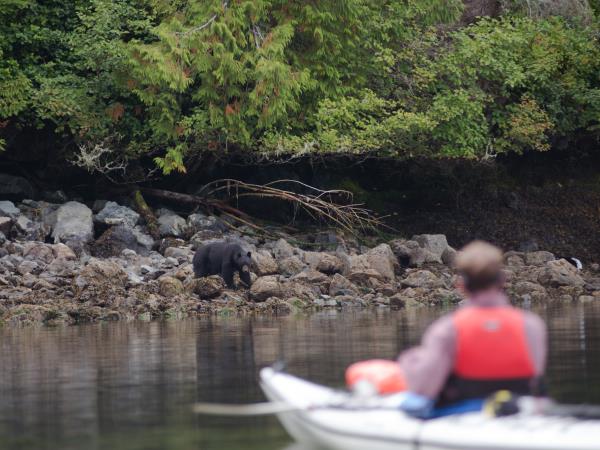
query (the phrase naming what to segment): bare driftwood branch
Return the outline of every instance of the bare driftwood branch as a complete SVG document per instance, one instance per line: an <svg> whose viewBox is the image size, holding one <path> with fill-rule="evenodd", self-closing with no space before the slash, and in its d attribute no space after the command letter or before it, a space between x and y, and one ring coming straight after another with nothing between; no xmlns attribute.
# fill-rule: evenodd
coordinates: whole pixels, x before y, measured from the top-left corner
<svg viewBox="0 0 600 450"><path fill-rule="evenodd" d="M358 230L376 229L382 227L384 223L363 205L354 203L352 193L344 190L322 190L296 180L279 180L263 185L252 184L230 179L223 179L205 185L201 191L203 196L212 198L216 195L223 194L234 199L246 197L276 199L290 203L296 208L302 210L315 220L319 219L328 221L345 230L354 233ZM302 189L307 193L300 193L279 187L283 185L292 185Z"/></svg>
<svg viewBox="0 0 600 450"><path fill-rule="evenodd" d="M248 197L260 199L275 199L290 203L293 207L303 211L315 220L324 220L331 223L348 232L353 233L385 227L381 219L361 204L354 203L352 193L344 190L322 190L295 180L280 180L263 185L258 185L231 179L222 179L207 184L200 191L201 195L193 195L152 188L141 188L142 192L149 196L192 206L200 205L210 209L216 209L227 216L232 217L242 223L258 230L263 229L253 223L249 215L215 197L222 195L230 199L236 199ZM279 187L285 185L294 185L302 189L307 193L300 193Z"/></svg>

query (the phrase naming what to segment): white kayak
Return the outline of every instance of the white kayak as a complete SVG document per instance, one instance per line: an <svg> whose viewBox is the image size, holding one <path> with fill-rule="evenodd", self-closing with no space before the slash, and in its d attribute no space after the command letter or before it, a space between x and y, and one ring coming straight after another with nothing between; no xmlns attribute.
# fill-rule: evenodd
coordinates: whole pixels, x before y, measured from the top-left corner
<svg viewBox="0 0 600 450"><path fill-rule="evenodd" d="M420 420L409 416L392 406L398 404L398 396L379 397L360 403L351 394L306 381L297 377L265 367L260 373L261 386L269 401L283 406L277 416L290 435L298 442L319 448L351 450L553 450L600 450L600 420L579 420L574 418L537 415L522 412L510 416L494 418L481 412L467 413L429 420Z"/></svg>

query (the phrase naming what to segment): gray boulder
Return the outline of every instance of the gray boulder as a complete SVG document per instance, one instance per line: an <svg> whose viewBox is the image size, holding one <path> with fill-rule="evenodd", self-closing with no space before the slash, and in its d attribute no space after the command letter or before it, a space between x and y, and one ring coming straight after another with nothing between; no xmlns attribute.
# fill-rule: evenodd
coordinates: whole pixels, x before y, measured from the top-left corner
<svg viewBox="0 0 600 450"><path fill-rule="evenodd" d="M261 302L266 300L271 297L277 297L281 296L282 288L277 276L265 276L263 277L259 277L252 285L250 291L250 298L257 302Z"/></svg>
<svg viewBox="0 0 600 450"><path fill-rule="evenodd" d="M293 298L305 300L313 300L317 298L321 295L321 291L318 286L310 285L299 282L292 281L281 285L282 290L281 293L282 297L288 299Z"/></svg>
<svg viewBox="0 0 600 450"><path fill-rule="evenodd" d="M344 259L345 266L343 274L352 281L356 283L363 284L368 282L370 278L375 278L384 281L395 281L395 270L397 263L397 259L388 244L382 244L361 255L341 255Z"/></svg>
<svg viewBox="0 0 600 450"><path fill-rule="evenodd" d="M21 214L21 211L16 207L12 201L4 200L0 202L0 215L2 216L6 216L14 219L15 218Z"/></svg>
<svg viewBox="0 0 600 450"><path fill-rule="evenodd" d="M9 235L12 227L12 220L10 217L6 217L2 216L1 218L0 216L0 232L1 232L5 235Z"/></svg>
<svg viewBox="0 0 600 450"><path fill-rule="evenodd" d="M408 308L415 307L419 307L424 305L427 300L426 298L428 291L427 289L419 288L410 288L410 287L398 293L394 296L395 300L390 299L390 306L397 304Z"/></svg>
<svg viewBox="0 0 600 450"><path fill-rule="evenodd" d="M372 267L368 259L366 253L362 255L344 255L345 262L345 266L343 274L345 276L353 282L360 285L369 284L371 279L374 278L381 281L384 281L384 276Z"/></svg>
<svg viewBox="0 0 600 450"><path fill-rule="evenodd" d="M164 255L167 258L174 258L181 264L187 263L192 261L193 254L192 250L188 247L180 248L182 247L170 247L165 250Z"/></svg>
<svg viewBox="0 0 600 450"><path fill-rule="evenodd" d="M206 230L220 232L225 231L226 227L217 217L213 216L207 216L198 212L187 217L187 227L191 234Z"/></svg>
<svg viewBox="0 0 600 450"><path fill-rule="evenodd" d="M92 258L74 279L75 286L80 289L84 288L91 285L112 285L125 286L127 281L127 275L122 267L117 262L108 260L100 260Z"/></svg>
<svg viewBox="0 0 600 450"><path fill-rule="evenodd" d="M441 258L443 264L450 266L453 264L455 259L458 252L453 248L449 246L448 246L446 250L443 253Z"/></svg>
<svg viewBox="0 0 600 450"><path fill-rule="evenodd" d="M517 295L530 294L534 292L538 292L544 295L548 294L547 293L546 289L542 286L536 283L531 282L527 281L519 281L515 283L513 290Z"/></svg>
<svg viewBox="0 0 600 450"><path fill-rule="evenodd" d="M337 273L341 273L344 269L344 262L338 257L329 253L319 252L311 252L307 251L303 253L304 262L311 268L330 275Z"/></svg>
<svg viewBox="0 0 600 450"><path fill-rule="evenodd" d="M397 260L393 252L388 244L381 244L370 250L364 255L370 267L379 273L388 281L395 281L395 269L397 265Z"/></svg>
<svg viewBox="0 0 600 450"><path fill-rule="evenodd" d="M83 244L87 243L93 240L94 233L93 230L93 217L91 209L79 202L71 201L59 207L56 213L56 223L53 229L52 234L55 243L61 242L71 246L75 246L78 248Z"/></svg>
<svg viewBox="0 0 600 450"><path fill-rule="evenodd" d="M17 272L22 275L28 274L30 273L36 275L40 274L43 270L40 264L36 261L31 260L27 260L20 263L17 268Z"/></svg>
<svg viewBox="0 0 600 450"><path fill-rule="evenodd" d="M138 253L143 254L152 250L155 242L153 237L145 233L140 227L141 226L136 226L132 231L136 239L139 249Z"/></svg>
<svg viewBox="0 0 600 450"><path fill-rule="evenodd" d="M551 253L546 251L538 251L525 254L525 261L527 265L543 265L548 262L555 260L555 256Z"/></svg>
<svg viewBox="0 0 600 450"><path fill-rule="evenodd" d="M280 273L287 276L291 276L300 273L306 266L304 262L297 256L292 256L280 260L278 264Z"/></svg>
<svg viewBox="0 0 600 450"><path fill-rule="evenodd" d="M276 261L268 250L260 250L252 254L253 265L256 270L256 272L259 276L270 275L277 273L279 269L279 267Z"/></svg>
<svg viewBox="0 0 600 450"><path fill-rule="evenodd" d="M342 272L344 268L344 263L340 258L335 255L327 254L322 258L321 258L316 267L318 271L331 275L332 274L337 274Z"/></svg>
<svg viewBox="0 0 600 450"><path fill-rule="evenodd" d="M160 210L161 213L158 219L159 228L159 232L162 238L163 237L171 236L176 237L182 237L186 234L188 229L186 220L180 216L171 211L162 209L164 210Z"/></svg>
<svg viewBox="0 0 600 450"><path fill-rule="evenodd" d="M518 254L511 254L505 255L506 266L510 267L514 267L513 268L525 266L525 262L523 257Z"/></svg>
<svg viewBox="0 0 600 450"><path fill-rule="evenodd" d="M448 248L448 243L445 235L441 234L424 234L422 235L416 235L412 237L412 240L417 242L425 251L430 253L436 259L432 262L442 263L442 256Z"/></svg>
<svg viewBox="0 0 600 450"><path fill-rule="evenodd" d="M96 256L100 256L106 258L113 256L119 256L126 248L134 251L138 254L144 256L149 254L154 241L150 236L146 235L140 231L125 224L121 224L110 228L103 233L94 243L92 253Z"/></svg>
<svg viewBox="0 0 600 450"><path fill-rule="evenodd" d="M45 227L43 227L41 223L35 222L31 220L24 215L21 215L15 220L13 230L20 237L29 240L44 241L47 234L47 231Z"/></svg>
<svg viewBox="0 0 600 450"><path fill-rule="evenodd" d="M290 278L292 281L296 281L301 283L305 283L325 288L327 291L330 283L329 277L322 273L318 271L308 268L306 269L295 275Z"/></svg>
<svg viewBox="0 0 600 450"><path fill-rule="evenodd" d="M29 216L30 219L37 221L41 220L41 225L44 229L47 236L51 233L56 224L57 216L57 212L61 205L50 203L43 201L38 201L34 207L31 207L26 210L24 208L24 213Z"/></svg>
<svg viewBox="0 0 600 450"><path fill-rule="evenodd" d="M303 252L289 244L286 240L281 238L269 246L273 254L277 261L280 261L286 258L293 256L301 256Z"/></svg>
<svg viewBox="0 0 600 450"><path fill-rule="evenodd" d="M217 275L195 279L193 278L185 282L185 289L198 295L202 299L210 299L219 296L225 288L225 284L220 276Z"/></svg>
<svg viewBox="0 0 600 450"><path fill-rule="evenodd" d="M545 288L539 284L527 281L517 281L511 290L519 297L523 300L534 301L538 302L544 301L548 299L548 294Z"/></svg>
<svg viewBox="0 0 600 450"><path fill-rule="evenodd" d="M381 274L377 271L373 269L359 269L353 271L349 273L348 278L354 283L364 286L369 286L373 285L374 281L379 281L384 282L385 280Z"/></svg>
<svg viewBox="0 0 600 450"><path fill-rule="evenodd" d="M427 262L432 262L436 260L436 256L422 248L418 242L411 240L398 239L390 242L390 245L395 255L401 264L411 267L420 267Z"/></svg>
<svg viewBox="0 0 600 450"><path fill-rule="evenodd" d="M74 252L67 246L64 244L61 243L52 245L52 249L54 258L58 259L71 260L75 260L76 256Z"/></svg>
<svg viewBox="0 0 600 450"><path fill-rule="evenodd" d="M403 286L414 288L420 288L433 289L445 287L445 283L442 279L438 277L430 271L426 270L414 270L405 278L401 281Z"/></svg>
<svg viewBox="0 0 600 450"><path fill-rule="evenodd" d="M350 280L341 275L336 273L331 279L331 283L329 287L329 295L333 296L344 295L356 296L359 293L357 286L353 284Z"/></svg>
<svg viewBox="0 0 600 450"><path fill-rule="evenodd" d="M547 262L544 268L539 275L539 283L545 286L557 287L562 286L571 286L580 287L585 285L585 281L579 274L576 268L564 259L556 260Z"/></svg>
<svg viewBox="0 0 600 450"><path fill-rule="evenodd" d="M28 243L24 246L24 250L23 255L26 260L40 261L46 264L51 263L54 258L54 253L51 245L42 243Z"/></svg>
<svg viewBox="0 0 600 450"><path fill-rule="evenodd" d="M122 224L127 225L130 227L134 227L138 222L140 217L138 213L128 207L119 205L116 202L108 201L101 210L94 218L98 222L110 225L115 225Z"/></svg>
<svg viewBox="0 0 600 450"><path fill-rule="evenodd" d="M159 290L160 294L166 297L172 297L181 294L184 290L184 286L182 282L176 278L168 275L162 275L158 280L159 286Z"/></svg>

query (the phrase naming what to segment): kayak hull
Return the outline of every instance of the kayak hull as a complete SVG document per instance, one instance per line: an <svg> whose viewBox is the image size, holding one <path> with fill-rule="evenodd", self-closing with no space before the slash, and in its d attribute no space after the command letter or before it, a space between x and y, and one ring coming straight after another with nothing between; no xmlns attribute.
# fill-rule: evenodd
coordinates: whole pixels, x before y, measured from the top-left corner
<svg viewBox="0 0 600 450"><path fill-rule="evenodd" d="M314 448L324 448L338 450L501 450L600 450L600 421L594 420L582 421L570 418L537 416L521 414L499 418L491 418L481 413L468 413L424 421L413 418L392 407L388 400L382 397L378 408L376 403L357 408L350 394L337 391L266 367L260 375L262 389L269 400L290 405L291 411L278 414L278 418L286 430L296 441Z"/></svg>

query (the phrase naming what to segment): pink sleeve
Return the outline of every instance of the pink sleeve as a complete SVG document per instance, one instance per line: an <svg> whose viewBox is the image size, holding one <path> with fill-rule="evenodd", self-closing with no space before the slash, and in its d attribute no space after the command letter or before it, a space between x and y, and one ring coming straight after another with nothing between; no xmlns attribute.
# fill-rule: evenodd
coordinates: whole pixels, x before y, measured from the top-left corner
<svg viewBox="0 0 600 450"><path fill-rule="evenodd" d="M538 316L529 312L525 312L525 326L531 359L532 359L537 376L542 376L545 372L547 353L547 329L543 320Z"/></svg>
<svg viewBox="0 0 600 450"><path fill-rule="evenodd" d="M411 392L425 396L432 399L436 398L443 388L448 377L451 373L454 363L456 336L452 315L448 315L437 320L425 332L420 346L406 350L399 357L399 361L407 381L408 388Z"/></svg>

